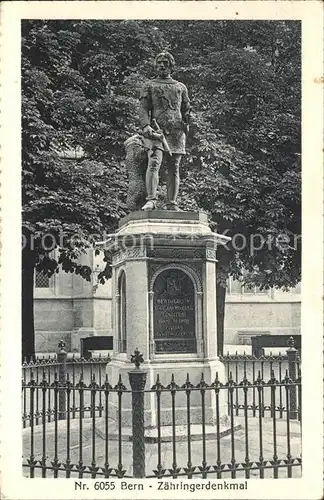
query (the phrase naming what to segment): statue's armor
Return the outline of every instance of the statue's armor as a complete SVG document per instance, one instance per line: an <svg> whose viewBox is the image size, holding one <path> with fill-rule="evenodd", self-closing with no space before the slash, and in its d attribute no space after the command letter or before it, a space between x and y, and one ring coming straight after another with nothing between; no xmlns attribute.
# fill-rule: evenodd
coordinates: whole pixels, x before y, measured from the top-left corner
<svg viewBox="0 0 324 500"><path fill-rule="evenodd" d="M188 113L190 108L190 103L186 86L182 83L170 78L166 79L156 78L149 82L143 87L140 98L140 108L139 115L141 127L151 124L151 120L155 119L162 130L172 153L185 154L185 147L186 139L185 130L186 126L185 121L186 113Z"/></svg>

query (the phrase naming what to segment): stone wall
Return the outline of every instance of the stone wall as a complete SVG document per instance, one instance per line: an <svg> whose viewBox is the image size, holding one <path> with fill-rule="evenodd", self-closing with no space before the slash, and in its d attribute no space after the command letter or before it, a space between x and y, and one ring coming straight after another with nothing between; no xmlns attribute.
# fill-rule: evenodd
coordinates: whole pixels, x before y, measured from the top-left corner
<svg viewBox="0 0 324 500"><path fill-rule="evenodd" d="M233 344L250 343L249 339L250 335L271 333L276 334L300 334L300 302L285 302L275 301L266 303L258 302L227 302L225 310L224 341L227 344Z"/></svg>
<svg viewBox="0 0 324 500"><path fill-rule="evenodd" d="M34 307L36 338L36 353L47 353L56 352L58 342L63 339L68 350L74 352L80 352L80 338L95 335L112 335L111 320L111 285L109 281L104 285L97 285L95 272L91 283L78 276L62 272L52 277L47 288L35 288L34 301ZM91 254L82 257L84 264L92 265L95 269L95 258Z"/></svg>

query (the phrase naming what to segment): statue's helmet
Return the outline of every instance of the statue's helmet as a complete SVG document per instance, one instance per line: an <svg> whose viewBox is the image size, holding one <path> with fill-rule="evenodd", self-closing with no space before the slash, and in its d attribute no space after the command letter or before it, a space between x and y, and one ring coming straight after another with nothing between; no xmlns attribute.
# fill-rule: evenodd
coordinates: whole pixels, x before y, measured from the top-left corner
<svg viewBox="0 0 324 500"><path fill-rule="evenodd" d="M156 64L161 57L162 59L162 57L168 60L171 70L174 68L175 64L175 60L171 53L170 53L166 51L162 51L156 56L154 61L154 65L156 65Z"/></svg>

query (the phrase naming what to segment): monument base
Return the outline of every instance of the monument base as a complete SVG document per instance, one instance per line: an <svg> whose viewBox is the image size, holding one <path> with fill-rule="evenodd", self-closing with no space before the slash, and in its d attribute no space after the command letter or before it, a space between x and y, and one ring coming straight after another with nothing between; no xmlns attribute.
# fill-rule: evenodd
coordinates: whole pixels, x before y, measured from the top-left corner
<svg viewBox="0 0 324 500"><path fill-rule="evenodd" d="M194 424L190 426L190 441L200 441L203 439L206 441L220 439L231 434L231 432L235 432L243 428L241 424L234 424L233 429L227 424L223 424L219 426L219 433L217 434L215 425L206 425L203 434L202 425ZM150 427L145 428L144 435L144 441L149 444L173 442L173 427L169 425L161 427L159 434L157 427L149 428ZM183 442L188 440L188 425L178 425L174 427L175 441L178 442ZM105 417L96 420L96 424L95 431L96 435L103 439L106 439L105 428ZM121 440L125 442L133 441L133 433L131 427L122 427ZM116 425L114 429L109 431L108 438L109 441L119 441L119 433Z"/></svg>
<svg viewBox="0 0 324 500"><path fill-rule="evenodd" d="M187 358L178 356L177 360L156 361L146 362L141 366L141 370L147 373L144 397L144 422L145 428L156 428L158 424L158 398L154 386L158 379L163 387L160 397L160 426L167 426L173 425L180 426L188 424L188 414L192 425L199 425L204 421L206 425L215 425L217 421L216 398L216 393L214 389L206 389L201 391L200 385L203 380L209 386L214 383L217 373L219 382L225 383L225 366L218 360L197 360L197 358ZM132 368L131 363L123 360L113 359L107 366L106 370L110 384L115 386L120 377L127 390L131 390L128 375ZM130 392L124 392L122 398L121 418L123 426L132 427L132 397ZM227 390L219 390L218 420L220 425L228 426L227 405ZM110 393L109 417L117 421L119 413L117 393ZM191 386L188 407L188 399L185 387L186 381L190 382ZM174 381L175 394L173 400L170 385ZM174 403L174 413L172 400Z"/></svg>
<svg viewBox="0 0 324 500"><path fill-rule="evenodd" d="M188 425L202 425L227 424L227 390L203 389L204 384L211 386L215 381L217 372L219 382L225 383L225 368L217 356L216 251L217 245L226 243L230 238L211 231L206 214L201 212L142 211L129 214L120 221L118 231L106 242L101 242L112 261L112 298L114 349L112 360L107 366L107 373L110 385L115 386L120 378L125 386L130 389L128 373L134 368L129 359L138 350L144 359L141 369L146 372L146 383L144 395L144 424L146 428ZM121 414L122 426L132 427L132 394L130 390L122 393L120 408L117 391L109 394L109 416L117 420ZM164 386L160 392L153 389L157 382Z"/></svg>

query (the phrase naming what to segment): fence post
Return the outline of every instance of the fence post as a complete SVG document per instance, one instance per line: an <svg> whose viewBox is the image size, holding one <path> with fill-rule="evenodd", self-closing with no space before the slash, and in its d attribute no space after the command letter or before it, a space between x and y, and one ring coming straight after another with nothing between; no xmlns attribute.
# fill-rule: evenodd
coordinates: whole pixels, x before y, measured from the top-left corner
<svg viewBox="0 0 324 500"><path fill-rule="evenodd" d="M64 348L66 344L62 339L58 345L59 350L57 356L59 368L59 409L58 416L59 420L64 420L66 417L66 395L65 386L67 371L66 363L67 357L67 353Z"/></svg>
<svg viewBox="0 0 324 500"><path fill-rule="evenodd" d="M287 358L288 356L288 374L294 385L291 385L290 390L290 401L289 410L287 407L287 411L289 411L289 418L293 419L297 419L297 401L296 390L297 368L298 350L294 346L294 340L292 336L291 336L288 341Z"/></svg>
<svg viewBox="0 0 324 500"><path fill-rule="evenodd" d="M131 357L131 362L135 364L135 367L132 371L128 372L130 385L132 390L132 424L133 446L133 477L137 478L141 478L145 477L145 451L144 428L144 392L147 374L147 372L140 370L140 364L144 362L142 354L136 348L133 355Z"/></svg>

